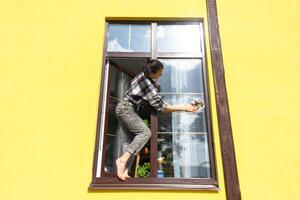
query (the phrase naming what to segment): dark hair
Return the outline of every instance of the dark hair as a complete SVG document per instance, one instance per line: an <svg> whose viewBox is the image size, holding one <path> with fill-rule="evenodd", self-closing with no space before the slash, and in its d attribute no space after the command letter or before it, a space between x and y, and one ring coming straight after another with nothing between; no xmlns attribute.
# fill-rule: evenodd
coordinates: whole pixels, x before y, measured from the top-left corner
<svg viewBox="0 0 300 200"><path fill-rule="evenodd" d="M144 72L146 77L150 79L151 79L150 77L150 73L156 73L160 70L164 68L162 63L159 60L155 59L147 58L144 60L143 67L143 72Z"/></svg>

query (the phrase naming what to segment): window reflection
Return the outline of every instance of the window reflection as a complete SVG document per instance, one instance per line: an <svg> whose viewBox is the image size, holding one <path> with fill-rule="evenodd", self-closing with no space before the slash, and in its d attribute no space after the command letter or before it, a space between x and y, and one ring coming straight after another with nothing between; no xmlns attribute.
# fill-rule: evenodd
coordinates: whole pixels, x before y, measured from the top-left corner
<svg viewBox="0 0 300 200"><path fill-rule="evenodd" d="M186 178L207 178L211 177L208 147L207 136L206 134L179 134L174 133L170 134L158 134L158 149L160 157L163 159L162 169L165 177Z"/></svg>
<svg viewBox="0 0 300 200"><path fill-rule="evenodd" d="M134 24L110 24L108 30L108 45L107 50L111 52L150 52L150 36L151 34L150 25Z"/></svg>
<svg viewBox="0 0 300 200"><path fill-rule="evenodd" d="M198 24L187 24L183 25L158 25L157 30L157 40L158 52L171 52L194 53L200 53L201 51L201 45L200 41L201 39L201 35L200 35L202 27Z"/></svg>
<svg viewBox="0 0 300 200"><path fill-rule="evenodd" d="M187 178L211 178L209 153L208 149L206 115L205 109L202 109L196 113L181 112L165 113L158 113L158 157L160 174L164 174L164 177ZM204 88L204 80L202 68L202 59L162 59L164 66L164 70L163 75L159 81L162 89L161 95L164 101L173 105L190 103L193 100L199 99L205 103Z"/></svg>
<svg viewBox="0 0 300 200"><path fill-rule="evenodd" d="M161 93L203 93L203 82L202 59L161 59L160 61L163 63L164 67L163 75L159 80L162 89Z"/></svg>

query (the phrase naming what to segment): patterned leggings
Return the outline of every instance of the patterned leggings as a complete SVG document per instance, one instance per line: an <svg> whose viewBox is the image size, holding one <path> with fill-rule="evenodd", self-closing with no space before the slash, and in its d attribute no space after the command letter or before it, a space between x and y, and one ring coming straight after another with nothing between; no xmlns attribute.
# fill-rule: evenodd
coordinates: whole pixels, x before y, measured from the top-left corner
<svg viewBox="0 0 300 200"><path fill-rule="evenodd" d="M131 102L129 102L122 100L123 101L119 102L116 108L115 113L118 120L121 125L126 129L132 133L136 135L135 136L132 142L128 145L124 147L124 151L125 150L131 154L137 155L150 138L151 136L151 131L149 128L135 111L135 108Z"/></svg>

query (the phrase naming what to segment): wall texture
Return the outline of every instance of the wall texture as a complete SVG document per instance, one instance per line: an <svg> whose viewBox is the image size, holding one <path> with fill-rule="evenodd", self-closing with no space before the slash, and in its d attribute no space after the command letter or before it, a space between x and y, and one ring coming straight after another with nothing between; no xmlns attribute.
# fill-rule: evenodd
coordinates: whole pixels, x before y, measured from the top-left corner
<svg viewBox="0 0 300 200"><path fill-rule="evenodd" d="M224 61L233 130L237 155L239 175L243 199L251 200L256 199L275 200L286 199L295 200L300 199L300 194L297 183L300 177L300 162L299 153L300 125L298 121L300 110L298 103L300 99L300 61L298 56L300 49L300 26L299 15L300 2L295 0L280 1L278 0L226 1L218 1L219 20Z"/></svg>
<svg viewBox="0 0 300 200"><path fill-rule="evenodd" d="M189 199L225 200L225 192L214 101L212 76L209 68L210 82L212 93L212 105L216 159L220 185L220 192L116 191L88 192L88 186L91 180L100 79L105 17L202 17L207 18L204 0L156 0L143 2L136 0L85 1L81 0L69 1L50 1L34 0L26 1L14 0L12 1L0 1L0 168L0 198L5 200L28 199L58 200L101 199ZM300 177L300 165L297 142L299 138L300 126L297 120L300 108L297 104L300 100L299 89L300 75L298 53L300 49L299 42L300 28L298 11L300 4L297 0L278 1L280 0L244 1L224 0L217 1L226 78L242 197L246 200L260 199L265 200L300 199L300 193L297 189L297 181Z"/></svg>

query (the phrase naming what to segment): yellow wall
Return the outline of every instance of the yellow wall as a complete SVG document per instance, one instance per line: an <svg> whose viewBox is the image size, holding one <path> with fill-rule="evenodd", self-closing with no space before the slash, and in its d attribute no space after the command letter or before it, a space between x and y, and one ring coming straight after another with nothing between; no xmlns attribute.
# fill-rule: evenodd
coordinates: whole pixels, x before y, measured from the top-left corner
<svg viewBox="0 0 300 200"><path fill-rule="evenodd" d="M300 200L300 191L297 186L300 178L300 158L299 154L300 124L298 120L300 112L300 63L299 59L300 45L300 23L299 18L300 0L258 0L244 1L224 0L218 2L219 20L229 99L238 165L239 175L243 199L252 200L260 199L269 200Z"/></svg>
<svg viewBox="0 0 300 200"><path fill-rule="evenodd" d="M216 193L206 192L110 191L89 193L87 189L91 179L101 67L105 17L206 17L205 4L204 0L166 0L140 1L136 0L84 1L35 1L8 1L0 0L0 7L0 185L0 198L5 200L28 199L58 200L101 199L170 199L175 200L186 199L225 200L225 196L215 110L214 99L212 94L212 105L217 164L220 183L220 191ZM232 1L224 0L218 2L219 19L227 84L236 149L240 182L243 198L248 200L267 199L300 199L296 181L300 179L300 163L297 155L300 127L297 123L297 114L300 110L296 103L300 101L298 81L300 77L299 62L296 58L299 48L299 16L297 12L300 3L295 0L280 1L276 0ZM210 83L212 86L212 78L210 69Z"/></svg>

